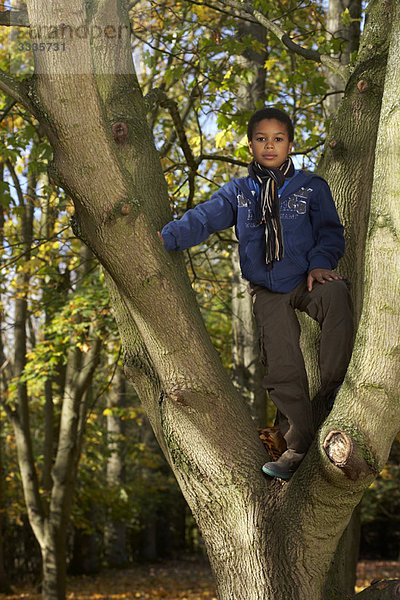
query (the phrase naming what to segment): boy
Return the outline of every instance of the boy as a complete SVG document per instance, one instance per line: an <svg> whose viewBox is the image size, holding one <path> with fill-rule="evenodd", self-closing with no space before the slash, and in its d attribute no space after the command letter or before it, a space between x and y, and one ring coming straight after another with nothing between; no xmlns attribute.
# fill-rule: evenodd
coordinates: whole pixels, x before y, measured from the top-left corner
<svg viewBox="0 0 400 600"><path fill-rule="evenodd" d="M343 380L351 356L353 335L352 307L347 285L340 275L333 271L344 252L343 228L340 223L328 184L320 176L295 170L289 154L292 150L294 134L292 121L285 112L274 108L264 108L251 115L247 131L249 147L253 157L247 177L234 179L220 189L206 202L190 210L180 220L168 223L159 234L167 251L182 250L201 243L212 233L235 225L238 240L242 277L248 281L253 301L253 311L259 328L262 359L268 370L263 383L277 408L280 429L288 448L277 461L266 463L262 469L269 476L289 479L299 465L314 437L315 429L304 362L299 343L300 328L294 309L306 312L321 325L320 353L321 389L319 396L328 400L332 398Z"/></svg>

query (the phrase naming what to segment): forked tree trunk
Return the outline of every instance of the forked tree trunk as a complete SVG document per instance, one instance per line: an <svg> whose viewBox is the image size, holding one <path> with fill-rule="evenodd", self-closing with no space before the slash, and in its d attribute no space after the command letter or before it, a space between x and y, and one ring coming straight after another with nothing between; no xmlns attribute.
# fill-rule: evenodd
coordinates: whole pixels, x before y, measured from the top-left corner
<svg viewBox="0 0 400 600"><path fill-rule="evenodd" d="M377 243L370 246L371 270L366 273L367 300L374 302L374 286L379 287L381 311L373 326L367 302L350 375L331 415L325 423L302 464L289 483L265 479L259 471L266 455L244 402L235 391L210 342L195 303L180 253L165 253L156 232L170 218L166 187L157 153L145 121L145 106L133 72L128 38L123 45L114 37L101 46L84 39L70 41L69 51L58 55L56 63L49 53L36 53L37 78L29 96L22 96L44 125L54 150L53 174L74 197L76 209L76 232L87 241L107 271L114 308L123 343L126 369L138 390L160 444L200 526L214 572L221 600L318 600L339 539L363 493L384 464L393 438L400 426L398 413L399 355L396 349L399 325L392 283L387 280L397 249L392 231L399 219L398 206L390 205L390 220L372 220L371 239L384 243L384 263ZM102 28L129 24L123 3L116 0L69 0L55 4L50 0L27 0L31 26L73 21L75 28L88 22ZM376 263L380 267L379 277L388 289L378 284ZM3 88L15 85L3 76ZM23 91L18 85L13 92L21 98ZM348 115L342 131L354 119ZM93 64L98 76L92 76Z"/></svg>

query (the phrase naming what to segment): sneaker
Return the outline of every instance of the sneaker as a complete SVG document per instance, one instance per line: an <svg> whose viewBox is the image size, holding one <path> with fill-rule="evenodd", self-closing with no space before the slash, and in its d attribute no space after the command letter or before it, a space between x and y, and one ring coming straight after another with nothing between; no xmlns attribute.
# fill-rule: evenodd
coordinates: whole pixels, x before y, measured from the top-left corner
<svg viewBox="0 0 400 600"><path fill-rule="evenodd" d="M262 470L266 475L273 477L277 477L285 480L289 480L298 467L305 455L304 453L298 453L291 449L287 449L277 461L273 462L269 462L263 465Z"/></svg>

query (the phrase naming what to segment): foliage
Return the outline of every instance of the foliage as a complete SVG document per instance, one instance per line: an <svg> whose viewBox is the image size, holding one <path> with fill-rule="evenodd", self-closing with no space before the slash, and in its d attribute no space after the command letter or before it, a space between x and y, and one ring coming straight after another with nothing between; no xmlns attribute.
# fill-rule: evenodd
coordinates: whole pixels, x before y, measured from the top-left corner
<svg viewBox="0 0 400 600"><path fill-rule="evenodd" d="M366 492L362 504L362 519L365 523L373 521L377 519L381 521L387 521L389 528L391 523L398 522L400 513L400 492L399 488L400 472L400 464L394 464L389 462L385 467L378 477Z"/></svg>
<svg viewBox="0 0 400 600"><path fill-rule="evenodd" d="M377 478L365 492L361 505L361 551L364 556L398 559L400 555L400 491L399 487L400 475L400 436L395 440L388 462Z"/></svg>

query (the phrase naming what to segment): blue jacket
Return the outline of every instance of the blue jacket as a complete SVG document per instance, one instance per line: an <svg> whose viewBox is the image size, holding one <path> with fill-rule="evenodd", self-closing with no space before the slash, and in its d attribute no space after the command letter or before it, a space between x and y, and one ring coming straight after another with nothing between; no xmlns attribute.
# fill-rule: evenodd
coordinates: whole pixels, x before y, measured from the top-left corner
<svg viewBox="0 0 400 600"><path fill-rule="evenodd" d="M234 226L239 243L239 252L242 277L252 283L266 287L272 291L284 293L293 289L314 268L334 269L344 252L343 227L340 222L328 184L321 177L300 170L279 189L280 201L280 209L284 246L284 255L282 261L274 261L272 269L268 269L265 260L265 226L260 224L261 216L259 198L260 187L249 176L232 180L211 196L209 200L187 211L180 220L170 222L163 228L162 233L166 250L183 250L201 243L212 233Z"/></svg>

